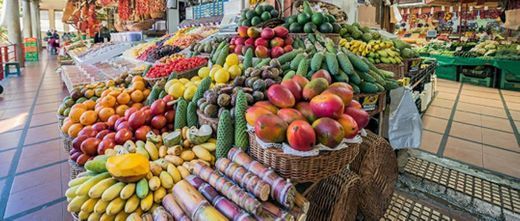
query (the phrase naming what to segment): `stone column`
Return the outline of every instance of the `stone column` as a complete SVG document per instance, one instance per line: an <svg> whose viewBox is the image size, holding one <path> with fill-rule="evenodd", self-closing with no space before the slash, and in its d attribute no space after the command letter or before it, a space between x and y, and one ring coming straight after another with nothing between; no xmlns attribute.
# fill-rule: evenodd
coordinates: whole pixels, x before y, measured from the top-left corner
<svg viewBox="0 0 520 221"><path fill-rule="evenodd" d="M55 30L56 30L55 12L55 10L53 9L48 9L49 25L50 29Z"/></svg>
<svg viewBox="0 0 520 221"><path fill-rule="evenodd" d="M30 9L31 14L32 32L32 36L37 38L38 42L38 49L41 50L41 43L42 39L41 34L40 15L40 13L39 0L31 0Z"/></svg>
<svg viewBox="0 0 520 221"><path fill-rule="evenodd" d="M34 35L32 35L31 21L32 23L31 17L30 4L30 0L22 0L22 4L23 28L23 37L26 38L30 38Z"/></svg>
<svg viewBox="0 0 520 221"><path fill-rule="evenodd" d="M7 22L7 26L8 38L9 42L16 44L16 49L17 59L22 67L24 66L23 54L22 47L22 35L20 27L20 23L19 0L9 0L5 5L6 7L5 14Z"/></svg>

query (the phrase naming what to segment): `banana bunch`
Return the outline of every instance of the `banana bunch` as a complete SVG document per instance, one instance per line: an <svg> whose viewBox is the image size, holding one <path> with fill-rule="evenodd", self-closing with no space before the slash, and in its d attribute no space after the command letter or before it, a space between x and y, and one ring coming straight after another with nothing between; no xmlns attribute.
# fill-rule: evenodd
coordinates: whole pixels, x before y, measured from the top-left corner
<svg viewBox="0 0 520 221"><path fill-rule="evenodd" d="M371 63L376 64L380 63L389 64L398 64L402 63L402 59L399 52L394 48L393 47L391 48L385 48L374 52L370 52L367 56L368 59Z"/></svg>
<svg viewBox="0 0 520 221"><path fill-rule="evenodd" d="M345 39L341 39L339 43L340 45L341 46L346 48L357 55L367 57L368 54L382 49L393 48L394 48L394 43L390 40L371 40L367 43L363 41L357 40L355 40L349 41Z"/></svg>

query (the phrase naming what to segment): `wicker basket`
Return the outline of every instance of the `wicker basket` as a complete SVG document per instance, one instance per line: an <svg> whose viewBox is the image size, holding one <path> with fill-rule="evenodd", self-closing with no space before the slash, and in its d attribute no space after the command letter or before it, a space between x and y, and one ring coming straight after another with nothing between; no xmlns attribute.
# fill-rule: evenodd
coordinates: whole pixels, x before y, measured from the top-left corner
<svg viewBox="0 0 520 221"><path fill-rule="evenodd" d="M405 70L405 66L407 66L403 63L399 64L385 64L381 63L374 65L379 69L380 69L392 72L394 73L394 79L400 79L404 77L406 72Z"/></svg>
<svg viewBox="0 0 520 221"><path fill-rule="evenodd" d="M205 115L201 110L197 109L198 121L200 125L207 124L205 125L210 125L212 128L214 133L216 133L218 126L218 118L212 118Z"/></svg>
<svg viewBox="0 0 520 221"><path fill-rule="evenodd" d="M379 139L383 139L371 131L367 131L367 136L363 137L363 141L361 145L359 147L359 153L350 165L350 169L354 172L358 174L361 166L361 164L366 153L368 148L369 147L373 146L375 143L380 142Z"/></svg>
<svg viewBox="0 0 520 221"><path fill-rule="evenodd" d="M160 81L164 79L168 79L168 76L164 76L166 77L153 78L143 77L143 78L150 86L154 86L156 82L157 83L159 81Z"/></svg>
<svg viewBox="0 0 520 221"><path fill-rule="evenodd" d="M57 116L58 124L60 128L61 128L61 127L63 124L63 122L66 117L59 114L55 115ZM61 132L61 129L60 130Z"/></svg>
<svg viewBox="0 0 520 221"><path fill-rule="evenodd" d="M342 168L352 162L358 153L359 149L359 144L349 144L349 147L335 151L322 151L318 156L302 157L284 154L282 149L276 148L262 148L256 139L256 135L252 132L249 132L250 148L250 155L258 161L263 164L274 169L280 176L290 179L294 183L316 182L333 175L339 173Z"/></svg>
<svg viewBox="0 0 520 221"><path fill-rule="evenodd" d="M63 135L62 141L63 141L64 148L67 153L69 153L72 148L72 144L73 138L68 136L69 135Z"/></svg>
<svg viewBox="0 0 520 221"><path fill-rule="evenodd" d="M74 161L69 159L68 161L70 166L70 176L71 180L76 178L78 175L79 174L86 171L84 167L80 166L75 162Z"/></svg>
<svg viewBox="0 0 520 221"><path fill-rule="evenodd" d="M388 142L383 137L378 137L378 139L373 141L372 146L366 146L366 151L359 168L359 175L361 179L361 191L360 197L362 200L359 207L361 212L367 220L379 220L384 215L393 195L398 175L397 161L395 153Z"/></svg>
<svg viewBox="0 0 520 221"><path fill-rule="evenodd" d="M345 221L356 220L358 205L360 200L359 196L360 180L359 176L346 167L341 170L339 174L327 178L312 186L307 192L305 196L310 201L310 208L308 214L308 220L333 221Z"/></svg>
<svg viewBox="0 0 520 221"><path fill-rule="evenodd" d="M126 28L130 31L141 31L151 29L155 22L155 20L145 20L139 22L126 24Z"/></svg>

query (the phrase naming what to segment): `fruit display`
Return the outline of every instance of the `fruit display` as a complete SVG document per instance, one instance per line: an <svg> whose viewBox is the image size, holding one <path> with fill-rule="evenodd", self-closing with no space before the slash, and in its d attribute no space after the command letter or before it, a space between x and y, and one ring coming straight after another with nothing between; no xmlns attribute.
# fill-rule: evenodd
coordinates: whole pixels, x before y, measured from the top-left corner
<svg viewBox="0 0 520 221"><path fill-rule="evenodd" d="M219 85L225 84L233 80L242 75L243 66L240 62L240 59L237 54L230 53L229 55L227 52L227 43L223 42L222 41L221 45L225 45L220 49L217 48L214 55L217 55L212 57L213 65L210 67L204 67L200 68L198 72L198 76L202 78L209 77L211 81Z"/></svg>
<svg viewBox="0 0 520 221"><path fill-rule="evenodd" d="M237 54L246 56L246 53L249 48L252 48L255 56L259 58L268 58L266 57L274 58L278 57L285 53L293 50L292 46L293 40L288 34L288 30L282 26L271 28L267 27L262 29L254 27L240 26L238 29L238 36L231 38L229 47L230 51Z"/></svg>
<svg viewBox="0 0 520 221"><path fill-rule="evenodd" d="M226 37L213 37L208 41L203 42L199 42L192 44L189 48L193 55L205 54L209 54L213 51L217 49L220 43L224 41L228 41Z"/></svg>
<svg viewBox="0 0 520 221"><path fill-rule="evenodd" d="M244 26L257 26L272 19L273 18L278 18L279 16L279 11L274 8L274 6L269 4L264 3L262 4L257 4L256 7L252 8L247 8L242 11L240 15L239 25Z"/></svg>
<svg viewBox="0 0 520 221"><path fill-rule="evenodd" d="M318 1L311 1L309 3L312 9L313 8L318 8L322 11L329 14L335 18L337 23L343 23L347 22L347 15L343 9L342 8L326 2ZM304 11L304 5L302 4L296 9L300 12Z"/></svg>
<svg viewBox="0 0 520 221"><path fill-rule="evenodd" d="M308 1L303 1L303 11L291 16L286 18L284 26L292 33L313 33L317 31L323 33L337 33L340 31L340 27L337 23L335 17L328 13L320 12L313 11Z"/></svg>
<svg viewBox="0 0 520 221"><path fill-rule="evenodd" d="M179 58L172 60L168 63L162 64L157 64L151 67L146 73L146 77L151 78L159 78L166 77L173 73L183 73L189 71L198 71L196 69L206 64L207 63L207 59L200 57L192 57L188 58L180 57Z"/></svg>
<svg viewBox="0 0 520 221"><path fill-rule="evenodd" d="M354 138L360 129L368 125L369 116L352 98L354 94L350 85L340 82L330 83L328 78L322 74L326 70L320 70L314 74L310 81L300 75L296 75L289 79L285 79L281 84L273 84L267 91L268 103L256 103L246 111L246 118L248 123L254 123L255 135L261 140L267 143L276 143L287 142L294 149L300 151L311 151L318 143L334 149L346 138Z"/></svg>

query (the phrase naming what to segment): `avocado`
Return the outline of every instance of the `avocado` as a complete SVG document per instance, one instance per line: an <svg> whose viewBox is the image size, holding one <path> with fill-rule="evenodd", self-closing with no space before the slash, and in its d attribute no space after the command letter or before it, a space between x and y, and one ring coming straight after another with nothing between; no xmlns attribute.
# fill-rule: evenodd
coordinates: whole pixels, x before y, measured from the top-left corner
<svg viewBox="0 0 520 221"><path fill-rule="evenodd" d="M256 6L255 11L257 15L261 15L264 11L263 5L260 4Z"/></svg>
<svg viewBox="0 0 520 221"><path fill-rule="evenodd" d="M323 24L323 14L318 12L316 14L315 12L312 16L312 23L316 25L317 26L321 24L322 22Z"/></svg>
<svg viewBox="0 0 520 221"><path fill-rule="evenodd" d="M333 33L339 33L341 29L341 26L339 24L335 23L332 24L333 28Z"/></svg>
<svg viewBox="0 0 520 221"><path fill-rule="evenodd" d="M323 33L331 33L333 31L333 27L332 24L331 24L327 22L323 23L319 26L319 31Z"/></svg>
<svg viewBox="0 0 520 221"><path fill-rule="evenodd" d="M262 21L262 19L260 17L256 16L252 18L251 21L251 25L254 26L255 26L261 23Z"/></svg>
<svg viewBox="0 0 520 221"><path fill-rule="evenodd" d="M303 32L308 33L312 33L316 31L317 27L313 22L309 22L305 24L303 28Z"/></svg>
<svg viewBox="0 0 520 221"><path fill-rule="evenodd" d="M297 16L297 20L299 24L303 26L305 24L310 21L310 15L306 13L301 13Z"/></svg>
<svg viewBox="0 0 520 221"><path fill-rule="evenodd" d="M266 11L261 14L261 18L263 21L267 21L267 20L271 19L271 15L270 12Z"/></svg>
<svg viewBox="0 0 520 221"><path fill-rule="evenodd" d="M301 33L302 31L302 26L299 25L299 23L292 23L289 27L289 31L292 33Z"/></svg>
<svg viewBox="0 0 520 221"><path fill-rule="evenodd" d="M275 18L279 16L279 12L278 11L273 9L273 10L270 11L271 17L271 18Z"/></svg>
<svg viewBox="0 0 520 221"><path fill-rule="evenodd" d="M336 21L336 19L334 18L335 17L329 14L324 15L328 18L328 22L331 23L335 23Z"/></svg>
<svg viewBox="0 0 520 221"><path fill-rule="evenodd" d="M240 24L243 26L249 26L247 27L251 26L251 24L250 20L247 19L245 20Z"/></svg>
<svg viewBox="0 0 520 221"><path fill-rule="evenodd" d="M272 5L268 4L265 4L262 6L263 8L264 13L265 11L270 12L275 9L274 8Z"/></svg>

